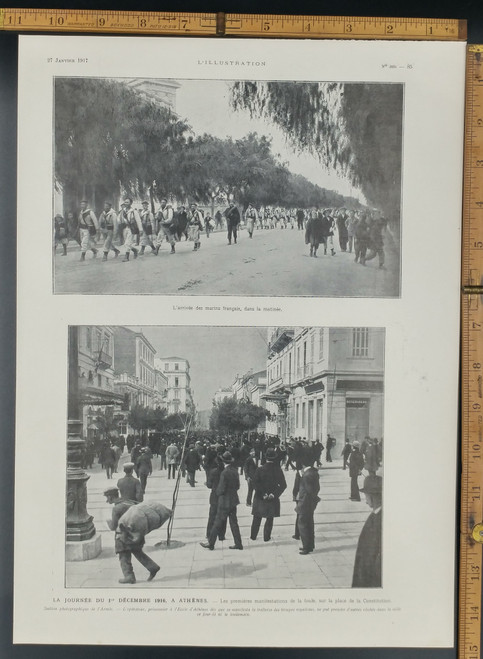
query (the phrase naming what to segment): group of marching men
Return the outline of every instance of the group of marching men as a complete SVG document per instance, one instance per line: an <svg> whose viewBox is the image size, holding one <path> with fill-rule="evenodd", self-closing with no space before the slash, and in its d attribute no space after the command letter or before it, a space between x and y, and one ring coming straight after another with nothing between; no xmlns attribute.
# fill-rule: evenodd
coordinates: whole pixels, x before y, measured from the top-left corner
<svg viewBox="0 0 483 659"><path fill-rule="evenodd" d="M85 260L87 252L91 251L94 257L98 255L97 236L102 236L103 261L107 260L109 252L113 252L116 258L121 252L113 242L119 236L123 245L124 261L129 261L131 253L134 259L149 246L153 255L158 255L162 242L166 241L171 247L170 253L174 255L176 242L180 240L182 235L194 243L193 252L201 248L201 234L205 230L207 238L215 228L221 229L226 224L228 244L236 243L240 225L243 221L250 239L256 229L291 229L305 230L305 243L310 246L310 256L316 257L320 245L324 245L324 255L330 248L330 255L335 256L334 237L338 237L341 252L355 252L355 261L363 265L378 255L380 268L384 267L384 235L388 223L379 210L335 208L286 209L281 207L257 207L250 202L242 214L232 201L223 213L218 210L213 219L193 202L188 208L180 205L176 210L163 198L158 211L152 212L149 201L143 201L141 210L134 209L132 198L125 197L118 214L107 200L98 219L85 200L81 202L77 220L72 212L64 219L60 214L54 217L54 250L60 243L66 256L69 239L76 236L81 249L81 261Z"/></svg>
<svg viewBox="0 0 483 659"><path fill-rule="evenodd" d="M175 254L175 243L180 237L180 233L185 233L187 238L194 242L194 252L200 248L200 237L205 218L194 202L187 211L184 207L179 207L176 213L166 199L162 199L159 210L155 214L150 210L148 201L143 201L141 212L133 207L133 200L126 196L121 205L121 210L117 214L108 200L104 204L104 209L98 219L85 200L81 201L77 222L71 212L65 220L60 214L54 217L54 248L60 243L63 248L63 255L67 255L67 246L72 233L77 233L81 251L80 261L85 261L87 252L91 250L95 258L98 253L96 236L100 233L103 240L103 261L107 260L109 252L113 252L115 257L119 257L120 251L113 242L118 235L123 238L124 262L129 261L131 253L134 259L140 254L144 254L145 248L149 246L153 254L157 255L164 239L171 245L171 254ZM76 225L73 232L71 222Z"/></svg>

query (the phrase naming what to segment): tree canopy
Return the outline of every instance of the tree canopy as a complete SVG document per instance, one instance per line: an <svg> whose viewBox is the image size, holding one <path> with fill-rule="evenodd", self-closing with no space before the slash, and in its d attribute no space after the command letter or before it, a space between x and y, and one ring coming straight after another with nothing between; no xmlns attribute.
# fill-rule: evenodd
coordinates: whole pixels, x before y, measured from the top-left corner
<svg viewBox="0 0 483 659"><path fill-rule="evenodd" d="M241 433L246 431L253 430L267 417L267 411L263 408L245 400L238 400L233 397L231 398L226 398L218 403L214 403L210 419L210 429L221 432L232 433Z"/></svg>
<svg viewBox="0 0 483 659"><path fill-rule="evenodd" d="M241 206L250 201L257 205L309 206L318 205L334 206L344 204L347 200L338 194L315 185L302 176L293 174L272 152L271 138L253 132L240 139L220 138L207 134L196 136L192 133L188 122L167 108L148 100L121 82L103 79L73 78L57 78L55 84L55 177L69 197L68 206L74 208L82 197L87 197L98 212L106 198L113 200L122 192L137 198L150 195L155 199L174 197L180 202L195 201L206 204L233 197Z"/></svg>
<svg viewBox="0 0 483 659"><path fill-rule="evenodd" d="M313 153L327 169L333 169L341 175L348 177L352 184L361 189L369 204L376 206L393 216L399 214L401 177L403 90L402 85L392 84L272 82L241 81L234 83L232 90L232 103L235 109L248 109L252 116L261 116L270 119L283 130L288 140L296 149Z"/></svg>

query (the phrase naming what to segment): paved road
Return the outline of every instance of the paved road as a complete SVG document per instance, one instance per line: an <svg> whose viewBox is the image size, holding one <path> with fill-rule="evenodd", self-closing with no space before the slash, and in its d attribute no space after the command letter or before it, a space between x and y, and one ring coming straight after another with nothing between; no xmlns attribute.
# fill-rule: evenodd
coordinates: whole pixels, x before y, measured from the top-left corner
<svg viewBox="0 0 483 659"><path fill-rule="evenodd" d="M295 515L291 492L295 472L285 472L288 486L281 503L281 518L276 518L271 541L265 543L260 535L257 541L250 541L251 509L245 505L246 484L242 477L238 513L244 551L233 551L228 548L233 541L228 527L226 541L217 543L214 551L203 549L198 543L204 540L207 519L209 490L204 486L205 472L197 472L197 484L194 489L182 480L175 518L171 545L166 547L166 527L147 535L145 550L162 568L153 582L146 582L147 572L133 558L133 563L138 582L128 588L150 588L154 589L177 588L350 588L356 545L362 526L370 511L365 502L353 502L348 499L350 483L347 471L343 471L339 461L335 461L330 468L324 467L320 470L321 500L315 514L316 548L313 554L302 556L297 552L301 543L293 539ZM107 529L106 521L111 516L111 507L106 503L102 491L117 480L108 480L98 466L93 467L88 485L88 509L102 538L102 553L93 561L66 563L66 586L80 588L127 588L118 583L121 573L118 559L114 552L114 534ZM155 471L148 481L146 500L155 500L171 507L174 480L168 480L166 471L159 471L159 458L154 458Z"/></svg>
<svg viewBox="0 0 483 659"><path fill-rule="evenodd" d="M317 258L309 257L303 231L273 229L254 232L253 239L249 239L246 230L241 230L238 244L228 246L225 231L212 234L209 238L203 236L200 252L193 252L193 243L183 241L176 244L176 255L169 255L169 245L164 242L157 257L151 254L149 246L144 256L126 263L110 254L107 262L101 261L102 252L94 259L89 252L85 262L80 262L80 252L77 243L70 242L67 256L61 256L58 249L55 258L55 293L117 294L285 296L359 296L392 297L399 295L399 251L390 235L386 237L386 264L383 270L379 269L377 258L367 263L365 267L353 262L353 254L337 251L336 256L324 255L321 247Z"/></svg>

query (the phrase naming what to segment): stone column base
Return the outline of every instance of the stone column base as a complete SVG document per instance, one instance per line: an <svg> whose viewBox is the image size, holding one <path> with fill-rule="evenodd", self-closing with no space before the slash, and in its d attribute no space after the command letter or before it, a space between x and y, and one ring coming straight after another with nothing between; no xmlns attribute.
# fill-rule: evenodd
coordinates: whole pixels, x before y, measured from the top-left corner
<svg viewBox="0 0 483 659"><path fill-rule="evenodd" d="M66 550L65 559L69 562L90 560L95 558L100 554L102 549L101 536L97 534L88 540L80 541L66 541Z"/></svg>

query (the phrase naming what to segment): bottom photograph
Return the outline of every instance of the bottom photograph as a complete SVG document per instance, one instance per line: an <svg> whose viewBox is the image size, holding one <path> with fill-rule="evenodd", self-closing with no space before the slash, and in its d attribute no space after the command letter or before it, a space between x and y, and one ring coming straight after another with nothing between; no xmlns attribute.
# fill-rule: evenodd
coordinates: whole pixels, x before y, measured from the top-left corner
<svg viewBox="0 0 483 659"><path fill-rule="evenodd" d="M68 380L65 587L70 588L170 588L262 589L381 588L383 580L382 537L385 329L376 327L77 326L68 327Z"/></svg>

